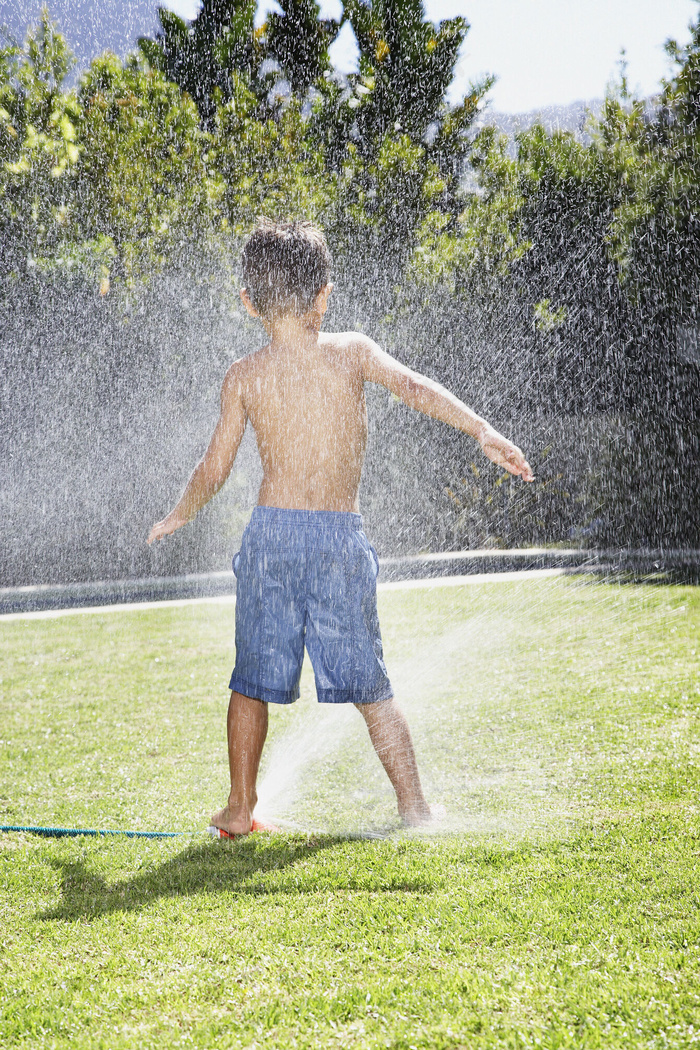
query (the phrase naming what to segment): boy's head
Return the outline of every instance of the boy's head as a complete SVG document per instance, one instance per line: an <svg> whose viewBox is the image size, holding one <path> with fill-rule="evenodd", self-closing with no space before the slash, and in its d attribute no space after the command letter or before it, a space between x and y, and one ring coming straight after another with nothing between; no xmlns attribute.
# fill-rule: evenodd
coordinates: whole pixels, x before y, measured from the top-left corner
<svg viewBox="0 0 700 1050"><path fill-rule="evenodd" d="M270 319L288 314L304 315L313 308L319 292L329 284L331 269L331 257L322 232L310 222L303 221L278 223L263 218L245 245L242 256L243 279L248 298L261 317Z"/></svg>

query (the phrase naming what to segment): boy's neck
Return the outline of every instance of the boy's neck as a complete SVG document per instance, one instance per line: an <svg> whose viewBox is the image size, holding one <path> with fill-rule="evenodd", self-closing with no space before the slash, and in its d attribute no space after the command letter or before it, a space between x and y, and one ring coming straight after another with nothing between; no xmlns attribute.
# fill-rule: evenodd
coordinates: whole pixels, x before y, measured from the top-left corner
<svg viewBox="0 0 700 1050"><path fill-rule="evenodd" d="M316 345L322 320L319 314L311 311L304 315L287 314L269 321L264 321L264 326L270 337L270 343L272 347L305 347L311 345Z"/></svg>

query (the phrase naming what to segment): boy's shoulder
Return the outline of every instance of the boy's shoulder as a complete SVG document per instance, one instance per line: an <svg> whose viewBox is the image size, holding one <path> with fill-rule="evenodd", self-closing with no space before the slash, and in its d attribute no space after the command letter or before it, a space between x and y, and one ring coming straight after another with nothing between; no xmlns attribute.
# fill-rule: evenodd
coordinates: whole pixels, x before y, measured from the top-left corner
<svg viewBox="0 0 700 1050"><path fill-rule="evenodd" d="M363 333L355 331L347 331L343 332L319 332L319 347L328 353L335 352L353 359L356 363L360 364L367 353L371 353L377 345L374 341Z"/></svg>
<svg viewBox="0 0 700 1050"><path fill-rule="evenodd" d="M369 378L373 370L374 364L382 353L381 349L371 338L360 332L354 331L347 331L339 333L324 333L319 339L318 345L324 361L334 369L363 382Z"/></svg>
<svg viewBox="0 0 700 1050"><path fill-rule="evenodd" d="M377 345L373 340L362 332L354 331L347 331L343 332L319 332L319 345L325 346L326 345L337 346L339 349L357 352L363 352Z"/></svg>
<svg viewBox="0 0 700 1050"><path fill-rule="evenodd" d="M230 388L236 385L239 387L243 384L261 374L265 366L265 362L270 360L270 346L267 344L231 362L226 372L224 380L224 387Z"/></svg>
<svg viewBox="0 0 700 1050"><path fill-rule="evenodd" d="M380 349L374 341L363 333L355 331L343 332L320 332L318 338L318 346L325 356L336 355L345 359L347 363L361 367L367 358ZM247 354L233 362L227 370L225 382L229 384L245 382L260 375L271 363L274 358L268 343L258 349Z"/></svg>

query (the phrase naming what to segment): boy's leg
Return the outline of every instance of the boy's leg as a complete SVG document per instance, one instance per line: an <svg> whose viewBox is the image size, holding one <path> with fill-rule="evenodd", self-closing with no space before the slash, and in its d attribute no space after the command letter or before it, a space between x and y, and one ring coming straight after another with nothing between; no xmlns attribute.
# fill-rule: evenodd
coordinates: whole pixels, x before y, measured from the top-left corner
<svg viewBox="0 0 700 1050"><path fill-rule="evenodd" d="M228 711L227 728L231 788L227 806L212 816L211 824L233 834L248 834L251 830L254 810L257 801L256 784L259 764L268 729L268 704L232 690Z"/></svg>
<svg viewBox="0 0 700 1050"><path fill-rule="evenodd" d="M405 718L394 698L372 703L356 704L366 721L372 743L397 795L399 814L407 825L423 824L430 821L432 815L422 790L409 728Z"/></svg>

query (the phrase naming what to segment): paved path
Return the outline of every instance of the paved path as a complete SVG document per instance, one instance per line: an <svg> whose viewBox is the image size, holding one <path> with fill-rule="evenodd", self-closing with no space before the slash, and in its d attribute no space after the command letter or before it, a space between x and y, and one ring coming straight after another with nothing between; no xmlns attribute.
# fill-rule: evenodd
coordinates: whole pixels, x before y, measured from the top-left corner
<svg viewBox="0 0 700 1050"><path fill-rule="evenodd" d="M38 619L50 619L64 616L152 610L202 604L214 604L235 605L235 595L214 596L182 599L125 603L86 607L77 607L53 610L30 611L0 614L0 624L12 621ZM499 572L425 578L421 579L379 582L378 587L379 592L420 588L449 587L477 584L520 581L524 579L542 579L564 575L565 569L554 568L552 569L536 569L506 572Z"/></svg>

